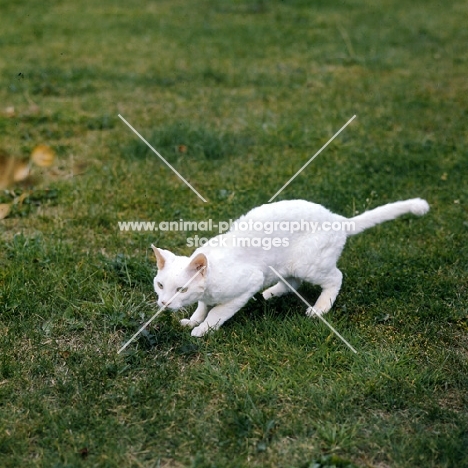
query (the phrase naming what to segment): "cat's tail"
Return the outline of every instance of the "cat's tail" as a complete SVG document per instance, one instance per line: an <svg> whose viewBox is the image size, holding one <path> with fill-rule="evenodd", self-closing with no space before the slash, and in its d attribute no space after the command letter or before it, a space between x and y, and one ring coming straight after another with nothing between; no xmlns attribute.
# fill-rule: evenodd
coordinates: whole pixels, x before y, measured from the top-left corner
<svg viewBox="0 0 468 468"><path fill-rule="evenodd" d="M425 200L418 198L400 201L394 203L390 203L363 213L355 217L349 219L348 222L354 223L347 232L349 236L357 234L369 228L386 221L392 220L406 213L411 213L420 216L426 214L429 210L429 204Z"/></svg>

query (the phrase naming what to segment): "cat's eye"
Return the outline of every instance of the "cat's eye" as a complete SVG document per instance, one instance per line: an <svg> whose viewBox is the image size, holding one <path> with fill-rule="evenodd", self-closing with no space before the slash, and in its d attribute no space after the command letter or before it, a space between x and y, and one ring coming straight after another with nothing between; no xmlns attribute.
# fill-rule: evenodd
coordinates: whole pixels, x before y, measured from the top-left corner
<svg viewBox="0 0 468 468"><path fill-rule="evenodd" d="M186 287L180 287L176 289L177 292L182 293L183 293L187 292L188 288Z"/></svg>
<svg viewBox="0 0 468 468"><path fill-rule="evenodd" d="M162 283L158 282L157 281L157 286L161 289L163 289L163 287Z"/></svg>

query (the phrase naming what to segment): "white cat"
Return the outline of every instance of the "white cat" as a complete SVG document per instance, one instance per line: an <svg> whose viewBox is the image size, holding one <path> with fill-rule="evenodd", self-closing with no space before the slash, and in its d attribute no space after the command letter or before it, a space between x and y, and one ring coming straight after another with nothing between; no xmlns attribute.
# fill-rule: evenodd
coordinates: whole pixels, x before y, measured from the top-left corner
<svg viewBox="0 0 468 468"><path fill-rule="evenodd" d="M306 311L309 316L328 312L336 299L342 283L342 274L336 265L348 236L359 233L370 227L408 213L423 215L430 209L428 203L421 199L411 199L388 204L366 212L350 219L334 214L322 206L303 200L282 201L257 207L240 218L227 233L217 236L195 251L191 257L177 256L169 251L152 247L157 259L158 272L154 280L154 287L158 297L158 306L174 310L198 302L198 307L190 318L182 320L180 324L193 328L192 336L201 337L210 330L217 329L237 312L255 293L268 287L262 294L265 299L284 294L290 291L272 269L276 270L292 287L297 288L304 281L320 286L322 291L313 308ZM308 223L316 229L306 229Z"/></svg>

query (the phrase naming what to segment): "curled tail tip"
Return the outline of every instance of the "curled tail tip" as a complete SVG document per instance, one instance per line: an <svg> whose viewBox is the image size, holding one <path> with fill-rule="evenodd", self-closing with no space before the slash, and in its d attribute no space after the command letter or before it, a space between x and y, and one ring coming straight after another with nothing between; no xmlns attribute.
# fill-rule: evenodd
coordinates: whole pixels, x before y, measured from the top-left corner
<svg viewBox="0 0 468 468"><path fill-rule="evenodd" d="M419 198L417 198L413 200L413 204L411 208L411 212L416 215L421 216L425 214L429 211L430 207L427 201L423 199Z"/></svg>

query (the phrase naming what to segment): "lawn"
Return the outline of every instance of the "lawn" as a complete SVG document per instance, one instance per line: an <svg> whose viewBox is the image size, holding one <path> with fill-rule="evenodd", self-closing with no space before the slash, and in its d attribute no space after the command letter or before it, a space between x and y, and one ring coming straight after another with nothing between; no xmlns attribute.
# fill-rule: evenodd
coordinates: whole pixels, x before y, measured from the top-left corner
<svg viewBox="0 0 468 468"><path fill-rule="evenodd" d="M0 204L9 205L10 214L0 221L0 463L2 467L273 467L296 468L369 467L468 467L468 79L468 4L463 1L343 0L244 0L72 1L19 2L0 0L2 23L0 73L0 182L5 179L8 154L19 164L39 145L48 145L56 155L52 164L32 165L30 176L0 190ZM271 301L253 300L218 331L198 340L178 324L189 312L163 313L119 355L118 350L157 310L151 282L156 270L150 244L189 256L187 237L196 234L179 231L119 231L119 221L230 220L269 200L354 114L356 118L276 199L310 199L347 217L392 201L416 197L427 198L432 210L424 217L405 216L350 238L338 265L345 275L342 290L327 320L354 346L356 355L320 321L306 318L304 304L292 294ZM203 201L124 124L119 113L208 201ZM300 293L313 303L319 292L316 287L303 286Z"/></svg>

